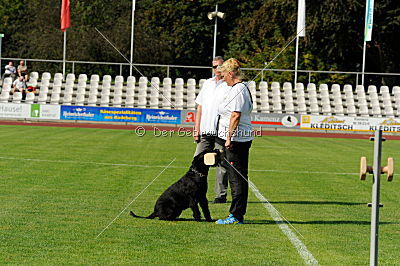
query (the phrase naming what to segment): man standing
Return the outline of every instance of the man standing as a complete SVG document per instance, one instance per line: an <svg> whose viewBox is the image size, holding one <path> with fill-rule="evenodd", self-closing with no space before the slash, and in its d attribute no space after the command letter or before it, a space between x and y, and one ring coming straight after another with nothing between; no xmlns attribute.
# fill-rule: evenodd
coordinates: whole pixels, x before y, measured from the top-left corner
<svg viewBox="0 0 400 266"><path fill-rule="evenodd" d="M205 150L222 149L224 147L215 142L217 134L218 110L219 104L224 100L224 96L226 95L228 87L224 81L222 80L221 73L217 68L222 65L224 61L222 57L218 56L213 59L212 64L214 75L215 76L205 81L201 90L195 101L198 105L196 115L196 120L193 135L197 145L194 157ZM216 196L213 203L226 203L226 199L228 183L227 173L225 168L218 166L216 169L216 179L215 190Z"/></svg>

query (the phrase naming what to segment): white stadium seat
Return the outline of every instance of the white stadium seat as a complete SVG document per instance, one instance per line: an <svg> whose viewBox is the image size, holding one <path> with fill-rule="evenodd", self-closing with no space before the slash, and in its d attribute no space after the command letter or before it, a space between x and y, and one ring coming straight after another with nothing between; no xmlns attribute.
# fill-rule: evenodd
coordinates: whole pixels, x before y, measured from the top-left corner
<svg viewBox="0 0 400 266"><path fill-rule="evenodd" d="M109 105L110 100L109 99L109 95L101 95L100 106L104 107L108 107Z"/></svg>
<svg viewBox="0 0 400 266"><path fill-rule="evenodd" d="M46 104L48 96L47 97L47 92L44 92L40 91L38 98L38 103L41 104Z"/></svg>
<svg viewBox="0 0 400 266"><path fill-rule="evenodd" d="M51 74L48 72L43 72L41 78L42 83L44 80L50 80L51 78Z"/></svg>
<svg viewBox="0 0 400 266"><path fill-rule="evenodd" d="M50 99L50 104L57 104L57 106L60 102L60 94L58 93L52 93Z"/></svg>
<svg viewBox="0 0 400 266"><path fill-rule="evenodd" d="M82 82L86 83L88 78L87 75L88 74L79 74L78 79L78 83Z"/></svg>
<svg viewBox="0 0 400 266"><path fill-rule="evenodd" d="M114 107L121 107L122 102L122 98L121 95L114 95L113 99L113 103L112 101Z"/></svg>
<svg viewBox="0 0 400 266"><path fill-rule="evenodd" d="M71 73L69 73L68 75L67 73L66 80L67 81L73 81L74 83L75 79L75 74Z"/></svg>
<svg viewBox="0 0 400 266"><path fill-rule="evenodd" d="M54 80L63 80L63 74L61 73L55 73L54 78Z"/></svg>
<svg viewBox="0 0 400 266"><path fill-rule="evenodd" d="M25 103L32 104L33 104L35 97L35 96L34 92L29 92L26 94Z"/></svg>
<svg viewBox="0 0 400 266"><path fill-rule="evenodd" d="M102 79L102 83L106 83L104 82L108 83L111 83L112 82L112 78L111 75L104 75Z"/></svg>
<svg viewBox="0 0 400 266"><path fill-rule="evenodd" d="M10 96L10 92L8 91L2 91L0 95L0 103L7 103L9 100Z"/></svg>
<svg viewBox="0 0 400 266"><path fill-rule="evenodd" d="M85 95L83 94L77 94L75 100L75 105L84 105L85 99Z"/></svg>
<svg viewBox="0 0 400 266"><path fill-rule="evenodd" d="M65 94L63 97L62 104L65 105L71 105L72 103L72 94Z"/></svg>

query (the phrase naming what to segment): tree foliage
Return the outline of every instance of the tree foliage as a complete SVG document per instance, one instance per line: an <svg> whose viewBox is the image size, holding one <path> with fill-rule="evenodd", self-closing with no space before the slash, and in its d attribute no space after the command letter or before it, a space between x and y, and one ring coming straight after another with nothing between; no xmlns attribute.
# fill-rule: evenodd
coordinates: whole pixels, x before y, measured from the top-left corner
<svg viewBox="0 0 400 266"><path fill-rule="evenodd" d="M214 20L207 20L207 13L213 11L216 5L227 15L224 20L218 19L217 54L241 59L245 67L263 68L266 62L276 59L267 67L277 69L293 69L295 57L295 41L282 50L296 36L297 0L255 0L251 1L229 0L137 0L135 18L134 63L141 63L191 65L210 65L213 49ZM306 0L306 37L299 40L299 69L308 70L322 70L361 71L365 4L365 0ZM71 27L67 32L68 60L85 61L127 62L97 31L96 28L103 34L128 58L130 57L131 11L132 0L71 0ZM0 32L6 35L3 41L3 57L13 57L47 59L62 59L63 45L63 34L59 28L60 20L60 0L56 6L44 0L17 1L3 0L0 6ZM396 0L375 1L374 17L373 40L367 44L366 72L398 72L397 67L400 57L396 33L400 23L400 6ZM87 65L75 66L75 72L100 73L119 73L119 66ZM292 73L268 72L267 79L284 81L292 79ZM320 74L311 79L338 82L342 81L343 76ZM32 65L40 70L60 71L60 63ZM196 74L190 71L177 73L188 77ZM301 75L300 80L309 78L305 75ZM208 71L201 73L207 75Z"/></svg>

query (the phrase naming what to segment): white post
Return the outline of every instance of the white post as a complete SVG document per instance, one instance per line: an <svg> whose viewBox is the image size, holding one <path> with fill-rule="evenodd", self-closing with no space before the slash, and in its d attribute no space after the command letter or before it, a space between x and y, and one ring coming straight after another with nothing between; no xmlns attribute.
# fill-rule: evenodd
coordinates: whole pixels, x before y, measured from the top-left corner
<svg viewBox="0 0 400 266"><path fill-rule="evenodd" d="M296 50L295 65L295 71L294 86L295 88L297 81L297 77L298 61L298 51L299 41L299 37L297 34L296 41Z"/></svg>
<svg viewBox="0 0 400 266"><path fill-rule="evenodd" d="M382 141L382 130L376 130L374 138L374 153L373 176L372 203L371 220L370 250L370 265L374 266L378 264L378 239L379 219L380 197L380 185L381 163Z"/></svg>
<svg viewBox="0 0 400 266"><path fill-rule="evenodd" d="M1 63L2 59L1 61L2 55L2 39L4 35L2 34L0 34L0 78L2 75L2 65Z"/></svg>
<svg viewBox="0 0 400 266"><path fill-rule="evenodd" d="M66 37L67 29L65 29L64 34L64 38L63 53L63 79L65 79L66 63Z"/></svg>
<svg viewBox="0 0 400 266"><path fill-rule="evenodd" d="M217 23L218 15L217 17L218 11L218 5L216 5L215 14L216 14L215 17L215 21L214 34L214 38L213 53L213 60L216 56L216 45L217 29Z"/></svg>
<svg viewBox="0 0 400 266"><path fill-rule="evenodd" d="M366 0L365 22L364 33L363 55L362 74L362 85L364 85L364 75L365 69L366 51L366 43L367 41L371 41L372 37L373 17L374 4L374 0Z"/></svg>
<svg viewBox="0 0 400 266"><path fill-rule="evenodd" d="M363 56L362 71L361 85L365 86L364 85L364 76L365 68L366 52L366 41L364 41L363 48Z"/></svg>
<svg viewBox="0 0 400 266"><path fill-rule="evenodd" d="M132 76L132 72L133 56L133 50L134 32L134 21L135 3L137 1L133 0L132 3L132 13L131 31L131 41L130 58L130 76Z"/></svg>

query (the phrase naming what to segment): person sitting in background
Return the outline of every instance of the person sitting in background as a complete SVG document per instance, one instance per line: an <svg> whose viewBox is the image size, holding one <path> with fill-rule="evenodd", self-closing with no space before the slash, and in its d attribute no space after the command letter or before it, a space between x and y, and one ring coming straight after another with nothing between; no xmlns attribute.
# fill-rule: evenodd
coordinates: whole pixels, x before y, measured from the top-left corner
<svg viewBox="0 0 400 266"><path fill-rule="evenodd" d="M28 69L23 60L22 61L21 59L20 64L17 69L18 75L19 77L23 76L26 82L28 79Z"/></svg>
<svg viewBox="0 0 400 266"><path fill-rule="evenodd" d="M12 61L8 61L10 62L5 66L5 71L2 78L4 81L4 78L9 77L11 77L13 81L15 80L16 76L16 70L15 66L14 66Z"/></svg>
<svg viewBox="0 0 400 266"><path fill-rule="evenodd" d="M27 89L26 83L23 76L18 76L20 77L13 82L13 86L12 93L14 94L16 92L21 92L24 98L26 87Z"/></svg>

